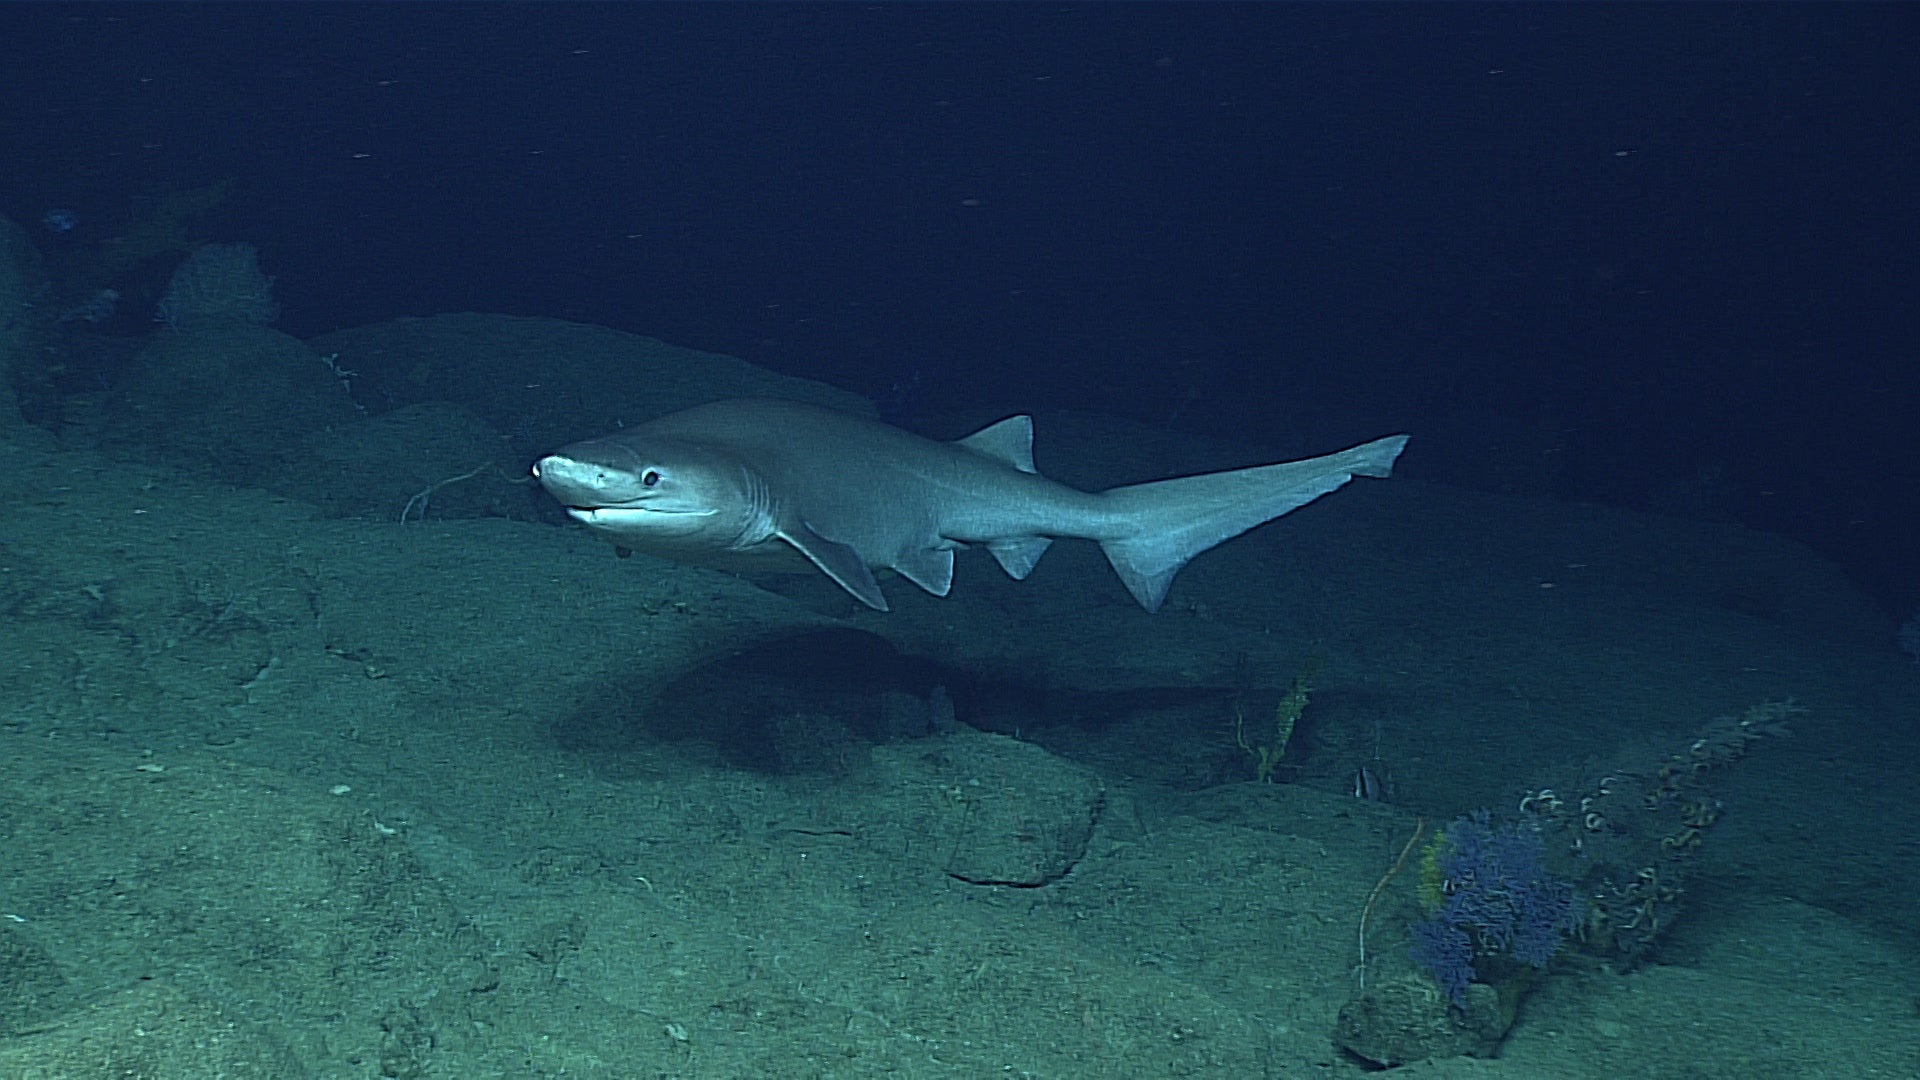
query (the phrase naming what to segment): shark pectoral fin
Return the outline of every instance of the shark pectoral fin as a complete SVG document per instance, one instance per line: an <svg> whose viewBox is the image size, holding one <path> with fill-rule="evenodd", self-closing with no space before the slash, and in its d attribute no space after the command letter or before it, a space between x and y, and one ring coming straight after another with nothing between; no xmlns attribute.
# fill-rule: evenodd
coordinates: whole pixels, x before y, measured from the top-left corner
<svg viewBox="0 0 1920 1080"><path fill-rule="evenodd" d="M1053 541L1048 537L1020 537L991 542L987 545L989 551L1009 576L1016 580L1024 580Z"/></svg>
<svg viewBox="0 0 1920 1080"><path fill-rule="evenodd" d="M953 576L954 554L952 549L927 547L910 550L899 554L891 565L892 569L930 594L943 597L949 594Z"/></svg>
<svg viewBox="0 0 1920 1080"><path fill-rule="evenodd" d="M1032 419L1025 415L1016 415L986 427L958 441L958 445L1029 474L1036 473L1032 451Z"/></svg>
<svg viewBox="0 0 1920 1080"><path fill-rule="evenodd" d="M888 611L889 606L874 577L859 554L850 546L821 536L803 522L781 531L777 535L792 546L849 593L870 607L883 612Z"/></svg>

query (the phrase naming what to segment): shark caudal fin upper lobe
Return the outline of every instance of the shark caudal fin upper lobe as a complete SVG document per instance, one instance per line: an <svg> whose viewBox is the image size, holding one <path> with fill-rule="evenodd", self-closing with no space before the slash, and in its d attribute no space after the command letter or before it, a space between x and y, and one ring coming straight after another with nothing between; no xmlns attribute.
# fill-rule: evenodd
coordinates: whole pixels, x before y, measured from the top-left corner
<svg viewBox="0 0 1920 1080"><path fill-rule="evenodd" d="M1345 485L1354 476L1386 477L1409 437L1397 434L1317 458L1116 488L1104 493L1126 534L1101 540L1101 548L1134 598L1151 613L1161 605L1174 575L1193 557L1264 522L1277 518Z"/></svg>

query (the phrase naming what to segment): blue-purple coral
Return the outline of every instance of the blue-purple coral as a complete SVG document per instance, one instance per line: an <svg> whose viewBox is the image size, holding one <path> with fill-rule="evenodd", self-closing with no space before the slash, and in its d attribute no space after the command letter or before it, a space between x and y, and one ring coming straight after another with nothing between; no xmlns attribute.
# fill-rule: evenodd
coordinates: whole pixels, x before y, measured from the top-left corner
<svg viewBox="0 0 1920 1080"><path fill-rule="evenodd" d="M1494 826L1485 811L1454 821L1437 840L1435 864L1440 873L1443 901L1432 917L1413 926L1412 956L1436 981L1455 1005L1464 1007L1468 985L1476 976L1475 960L1499 954L1535 968L1544 968L1565 936L1577 927L1579 912L1572 885L1546 871L1544 842L1535 831L1512 825Z"/></svg>

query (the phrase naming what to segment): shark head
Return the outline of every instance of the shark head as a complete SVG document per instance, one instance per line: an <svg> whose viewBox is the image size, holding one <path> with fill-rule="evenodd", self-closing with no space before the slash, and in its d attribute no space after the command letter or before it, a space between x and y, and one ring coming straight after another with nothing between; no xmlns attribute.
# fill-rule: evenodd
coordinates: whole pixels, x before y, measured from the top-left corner
<svg viewBox="0 0 1920 1080"><path fill-rule="evenodd" d="M564 506L570 516L620 544L640 549L658 546L738 547L758 542L771 532L764 488L749 471L727 456L704 447L663 439L638 440L628 434L576 443L539 459L532 467L533 477Z"/></svg>

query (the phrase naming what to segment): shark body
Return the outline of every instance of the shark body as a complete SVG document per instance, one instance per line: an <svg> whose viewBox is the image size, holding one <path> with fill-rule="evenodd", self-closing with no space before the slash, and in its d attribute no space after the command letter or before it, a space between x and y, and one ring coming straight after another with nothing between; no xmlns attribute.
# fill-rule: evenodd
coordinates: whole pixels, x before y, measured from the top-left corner
<svg viewBox="0 0 1920 1080"><path fill-rule="evenodd" d="M877 611L889 609L873 571L889 569L936 596L951 589L955 549L984 545L1011 577L1025 579L1054 538L1096 540L1135 599L1150 612L1159 609L1173 576L1196 554L1337 489L1355 475L1386 477L1408 438L1397 434L1321 457L1086 492L1040 477L1033 468L1031 418L1013 416L954 443L935 441L871 420L795 402L743 399L699 406L559 450L535 462L532 473L572 516L622 547L681 561L735 568L769 567L773 557L798 555Z"/></svg>

